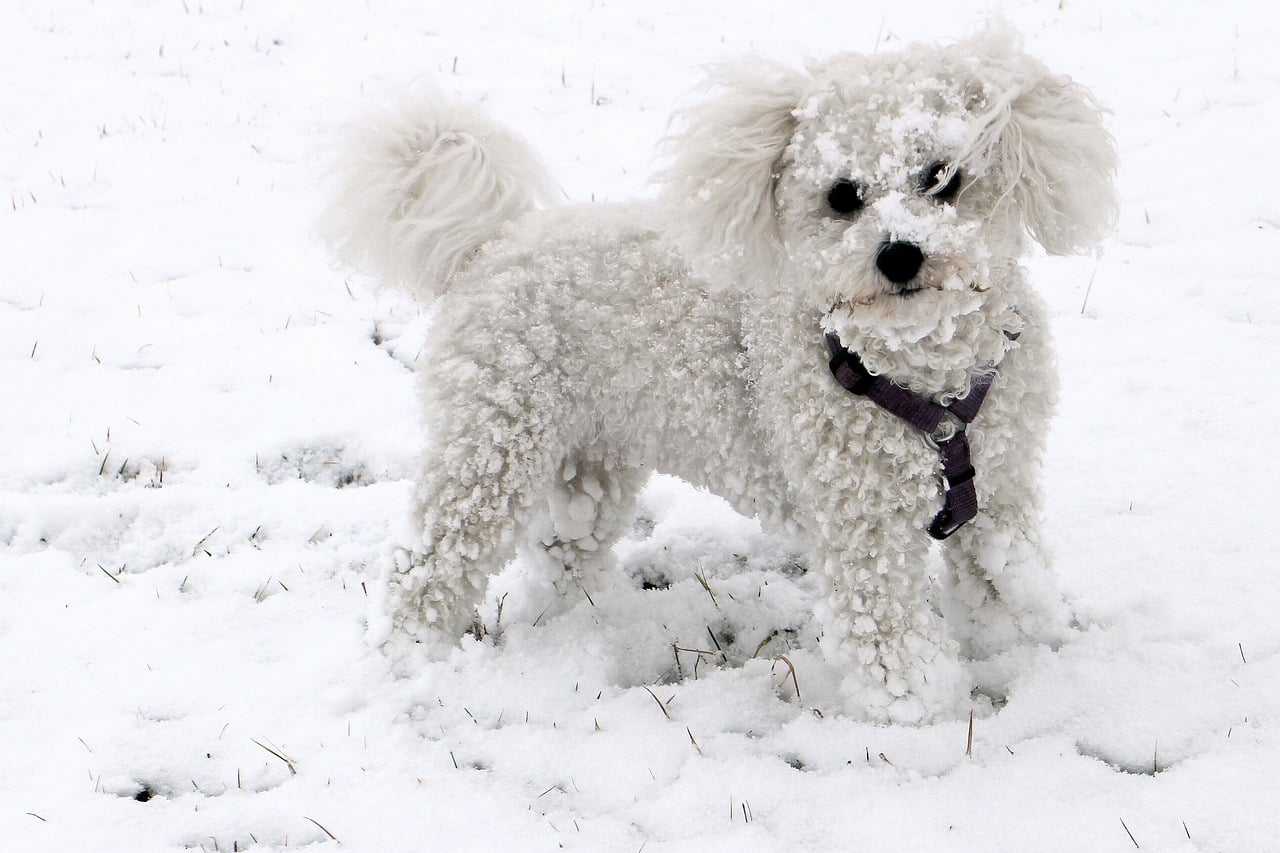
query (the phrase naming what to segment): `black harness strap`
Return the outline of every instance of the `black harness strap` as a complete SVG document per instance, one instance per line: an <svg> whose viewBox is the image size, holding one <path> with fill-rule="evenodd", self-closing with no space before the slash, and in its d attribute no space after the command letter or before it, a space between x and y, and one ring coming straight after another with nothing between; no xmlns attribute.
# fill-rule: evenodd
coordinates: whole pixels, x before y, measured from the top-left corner
<svg viewBox="0 0 1280 853"><path fill-rule="evenodd" d="M939 452L945 489L943 506L926 529L931 537L940 540L948 538L977 515L978 507L970 448L965 427L977 417L995 376L994 367L976 379L967 395L946 405L919 396L884 377L869 372L857 354L845 348L836 333L829 332L824 336L831 355L829 367L837 382L850 393L865 397L921 432Z"/></svg>

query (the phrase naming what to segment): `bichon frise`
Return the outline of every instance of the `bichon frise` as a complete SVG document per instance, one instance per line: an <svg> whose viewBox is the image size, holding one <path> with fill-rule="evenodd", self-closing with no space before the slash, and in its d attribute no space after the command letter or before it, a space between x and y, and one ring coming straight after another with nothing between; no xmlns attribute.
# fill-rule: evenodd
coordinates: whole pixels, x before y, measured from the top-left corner
<svg viewBox="0 0 1280 853"><path fill-rule="evenodd" d="M471 628L486 583L524 542L572 574L597 569L630 522L637 492L654 469L706 487L769 528L795 536L827 583L820 615L826 657L839 662L848 709L871 720L926 721L960 713L971 690L959 653L985 658L1020 642L1058 643L1069 627L1039 532L1042 499L1036 473L1057 391L1044 308L1018 265L1029 235L1052 254L1094 246L1114 220L1114 147L1092 95L1022 52L1013 35L996 26L948 47L912 45L893 53L841 55L800 72L757 60L713 70L706 99L678 115L658 204L556 206L546 172L522 140L474 109L431 94L364 123L345 162L328 229L341 256L439 302L420 372L430 444L416 478L415 539L390 568L377 639L402 652L413 644L439 655ZM966 616L947 630L931 601L926 556L938 538Z"/></svg>

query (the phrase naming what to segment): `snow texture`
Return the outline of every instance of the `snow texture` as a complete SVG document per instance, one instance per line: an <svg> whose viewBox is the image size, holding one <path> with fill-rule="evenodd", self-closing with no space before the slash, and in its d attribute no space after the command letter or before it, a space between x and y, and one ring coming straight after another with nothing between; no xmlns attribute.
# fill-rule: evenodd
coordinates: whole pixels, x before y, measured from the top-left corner
<svg viewBox="0 0 1280 853"><path fill-rule="evenodd" d="M1280 598L1268 516L1276 498L1274 367L1280 312L1273 259L1280 253L1280 178L1270 166L1280 115L1277 15L1256 4L1007 3L1004 11L1034 55L1089 87L1110 110L1120 154L1120 225L1098 259L1033 258L1028 265L1057 340L1062 399L1045 460L1046 538L1080 631L1063 647L981 665L990 700L975 716L970 756L967 719L920 727L869 725L833 713L835 676L813 650L815 581L788 549L722 503L667 477L650 482L598 588L562 599L537 565L517 561L495 580L480 610L491 637L402 679L364 641L369 596L407 511L421 433L412 368L432 330L410 300L334 270L311 229L326 197L325 147L343 121L421 77L463 95L529 138L571 200L623 201L642 195L671 106L700 79L696 66L755 52L796 68L802 59L955 37L973 29L986 4L719 3L331 4L76 2L14 3L0 37L5 64L2 175L10 202L0 240L0 365L6 397L0 424L0 840L11 850L353 849L652 850L1272 850L1280 833L1273 768L1280 759Z"/></svg>

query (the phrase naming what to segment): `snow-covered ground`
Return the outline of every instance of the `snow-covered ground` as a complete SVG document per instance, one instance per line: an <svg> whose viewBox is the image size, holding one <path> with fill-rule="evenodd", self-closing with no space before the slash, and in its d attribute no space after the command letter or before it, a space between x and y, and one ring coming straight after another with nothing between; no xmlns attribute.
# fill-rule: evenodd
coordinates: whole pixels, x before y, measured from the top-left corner
<svg viewBox="0 0 1280 853"><path fill-rule="evenodd" d="M922 728L869 726L822 712L830 680L813 650L812 585L787 552L716 500L666 478L650 484L634 534L617 549L622 569L600 594L558 608L515 566L495 582L485 614L493 639L400 681L362 640L369 588L405 510L418 433L411 366L429 323L412 303L333 268L310 231L327 191L320 168L332 128L421 76L482 102L541 149L572 200L641 196L667 115L706 62L752 51L785 61L965 33L989 7L986 2L551 1L520 3L8 0L0 49L0 375L0 850L13 851L342 848L356 850L1280 850L1280 568L1276 556L1280 246L1280 15L1257 2L1007 1L1002 10L1046 62L1090 85L1111 108L1122 159L1123 218L1103 257L1029 262L1054 311L1065 388L1046 478L1058 570L1084 628L1070 643L977 673L1007 684L1007 705L980 703L967 757L968 720Z"/></svg>

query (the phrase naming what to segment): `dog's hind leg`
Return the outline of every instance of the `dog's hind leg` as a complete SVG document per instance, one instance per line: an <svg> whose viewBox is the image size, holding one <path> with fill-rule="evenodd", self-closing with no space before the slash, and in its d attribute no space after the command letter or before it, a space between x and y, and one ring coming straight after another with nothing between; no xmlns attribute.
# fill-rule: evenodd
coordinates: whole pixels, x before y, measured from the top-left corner
<svg viewBox="0 0 1280 853"><path fill-rule="evenodd" d="M541 519L530 528L531 556L542 563L545 577L563 593L580 585L589 596L597 572L612 563L612 546L628 529L634 517L637 495L647 479L649 473L643 469L621 466L608 457L601 459L582 454L569 456L561 466L547 495L546 511Z"/></svg>
<svg viewBox="0 0 1280 853"><path fill-rule="evenodd" d="M454 406L436 425L430 450L419 463L420 473L416 488L414 519L416 531L410 548L397 552L385 586L386 600L377 631L371 622L371 638L394 647L387 650L393 658L409 656L416 644L431 657L445 657L460 637L477 625L476 609L489 579L514 556L516 535L527 526L555 470L554 438L544 430L496 406L474 405L462 410Z"/></svg>

